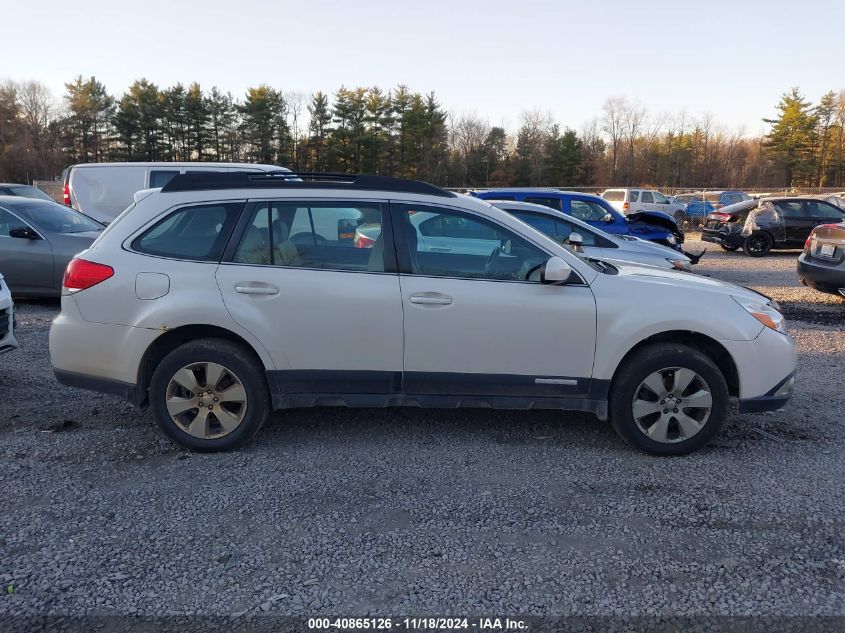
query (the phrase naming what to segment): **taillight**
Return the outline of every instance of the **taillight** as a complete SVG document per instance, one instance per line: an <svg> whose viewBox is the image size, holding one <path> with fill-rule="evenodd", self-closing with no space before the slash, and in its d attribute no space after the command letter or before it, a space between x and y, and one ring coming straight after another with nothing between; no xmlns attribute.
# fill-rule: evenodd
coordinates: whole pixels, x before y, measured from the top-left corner
<svg viewBox="0 0 845 633"><path fill-rule="evenodd" d="M809 254L810 250L810 246L813 239L814 235L811 233L806 240L804 246L804 252Z"/></svg>
<svg viewBox="0 0 845 633"><path fill-rule="evenodd" d="M376 240L369 237L365 235L357 232L354 241L354 246L357 248L370 248L374 245Z"/></svg>
<svg viewBox="0 0 845 633"><path fill-rule="evenodd" d="M63 282L63 290L70 294L92 287L104 281L113 276L114 270L112 267L105 265L78 258L74 258L68 265L65 271Z"/></svg>
<svg viewBox="0 0 845 633"><path fill-rule="evenodd" d="M626 211L628 211L630 209L630 205L628 202L624 202L623 205L623 212Z"/></svg>
<svg viewBox="0 0 845 633"><path fill-rule="evenodd" d="M709 214L708 218L722 222L727 222L732 218L731 214L714 212Z"/></svg>
<svg viewBox="0 0 845 633"><path fill-rule="evenodd" d="M63 201L65 205L70 206L71 206L70 191L69 186L70 185L66 184L63 187Z"/></svg>

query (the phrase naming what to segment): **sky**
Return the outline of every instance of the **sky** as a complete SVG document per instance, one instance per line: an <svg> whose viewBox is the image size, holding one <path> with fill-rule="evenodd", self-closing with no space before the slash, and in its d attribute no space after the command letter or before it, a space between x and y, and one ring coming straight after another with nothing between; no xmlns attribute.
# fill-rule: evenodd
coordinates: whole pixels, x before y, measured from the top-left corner
<svg viewBox="0 0 845 633"><path fill-rule="evenodd" d="M205 89L215 85L241 98L248 87L264 83L286 92L332 92L342 85L392 87L402 82L418 92L434 91L444 107L454 114L475 113L494 125L515 129L524 110L549 111L560 125L577 129L600 113L607 96L621 95L643 104L651 114L686 112L693 117L709 113L722 124L754 136L766 128L761 118L773 116L780 94L797 85L812 102L829 90L845 90L845 31L845 3L841 0L711 0L659 2L653 0L503 1L299 1L147 0L131 3L118 0L2 0L3 34L0 38L0 80L39 80L60 99L66 82L78 75L96 77L116 96L142 76L161 86L198 81Z"/></svg>

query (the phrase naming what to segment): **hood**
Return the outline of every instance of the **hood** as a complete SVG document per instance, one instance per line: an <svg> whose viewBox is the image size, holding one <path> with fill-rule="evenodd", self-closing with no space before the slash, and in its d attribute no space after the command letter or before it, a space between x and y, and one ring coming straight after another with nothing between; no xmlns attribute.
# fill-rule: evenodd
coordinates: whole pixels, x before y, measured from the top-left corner
<svg viewBox="0 0 845 633"><path fill-rule="evenodd" d="M670 288L684 287L693 290L714 292L725 295L730 295L758 300L770 301L768 297L748 288L704 276L700 274L669 269L631 264L618 264L619 276L624 276L632 278L640 278L644 281L656 284L664 284Z"/></svg>
<svg viewBox="0 0 845 633"><path fill-rule="evenodd" d="M689 259L686 255L679 251L663 245L634 236L613 236L615 241L621 245L625 249L635 250L639 252L671 259Z"/></svg>
<svg viewBox="0 0 845 633"><path fill-rule="evenodd" d="M678 230L678 225L673 217L664 213L656 211L640 211L627 214L626 219L630 222L644 222L649 224L653 224L674 232Z"/></svg>

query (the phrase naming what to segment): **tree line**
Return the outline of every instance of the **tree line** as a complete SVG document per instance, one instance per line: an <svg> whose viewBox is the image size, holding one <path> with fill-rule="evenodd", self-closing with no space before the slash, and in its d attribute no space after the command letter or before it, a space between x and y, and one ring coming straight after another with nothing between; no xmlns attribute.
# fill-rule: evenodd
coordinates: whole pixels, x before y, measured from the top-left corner
<svg viewBox="0 0 845 633"><path fill-rule="evenodd" d="M210 161L271 163L302 171L354 172L423 179L449 187L646 185L658 187L845 187L845 91L829 92L813 105L795 87L782 95L765 137L750 137L722 125L710 115L693 117L683 111L672 115L649 113L643 105L621 96L607 98L600 113L577 130L562 126L548 113L536 109L524 111L515 132L492 124L477 114L450 114L433 93L416 93L403 84L386 91L377 87L338 88L333 94L284 92L265 84L250 88L241 99L216 87L206 90L196 83L161 87L145 79L136 80L121 96L112 95L98 79L78 77L67 84L59 101L38 81L0 83L0 181L26 181L55 178L68 164L109 161Z"/></svg>

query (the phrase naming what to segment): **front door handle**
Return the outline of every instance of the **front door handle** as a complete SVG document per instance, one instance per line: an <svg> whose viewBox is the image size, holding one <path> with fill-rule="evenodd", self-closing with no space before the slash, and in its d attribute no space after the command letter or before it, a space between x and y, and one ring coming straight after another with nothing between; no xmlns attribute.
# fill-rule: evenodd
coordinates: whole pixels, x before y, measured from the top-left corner
<svg viewBox="0 0 845 633"><path fill-rule="evenodd" d="M451 305L453 301L452 297L438 293L422 293L420 294L411 295L409 299L410 303L421 305Z"/></svg>
<svg viewBox="0 0 845 633"><path fill-rule="evenodd" d="M279 288L268 284L246 283L240 283L235 286L235 291L239 293L251 295L279 295Z"/></svg>

